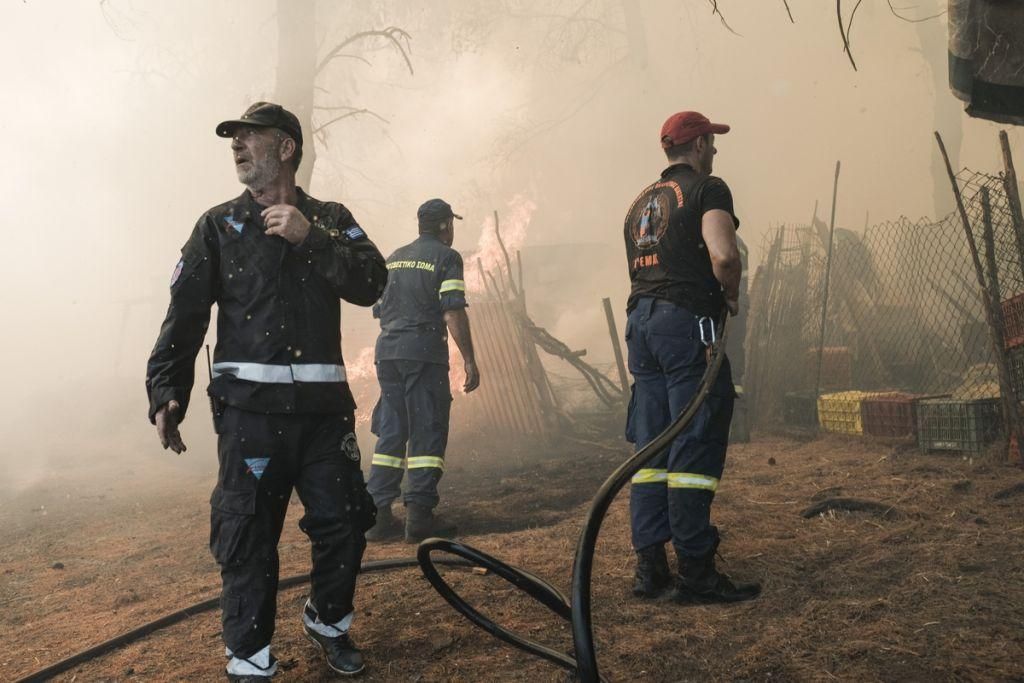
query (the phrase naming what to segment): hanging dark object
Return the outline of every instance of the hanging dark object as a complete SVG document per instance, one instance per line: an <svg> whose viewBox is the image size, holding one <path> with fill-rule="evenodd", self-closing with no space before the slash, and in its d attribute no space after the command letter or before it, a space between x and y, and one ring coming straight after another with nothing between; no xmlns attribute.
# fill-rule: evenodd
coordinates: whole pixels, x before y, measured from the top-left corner
<svg viewBox="0 0 1024 683"><path fill-rule="evenodd" d="M950 88L956 96L967 104L966 111L970 116L1005 123L1024 125L1024 3L1017 0L949 0L949 64Z"/></svg>

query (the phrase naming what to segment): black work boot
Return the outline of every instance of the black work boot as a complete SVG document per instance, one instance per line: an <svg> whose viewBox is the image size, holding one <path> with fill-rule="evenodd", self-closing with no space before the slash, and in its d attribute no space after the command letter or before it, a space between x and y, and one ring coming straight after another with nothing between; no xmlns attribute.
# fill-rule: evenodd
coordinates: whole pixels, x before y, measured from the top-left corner
<svg viewBox="0 0 1024 683"><path fill-rule="evenodd" d="M668 563L664 544L655 544L636 551L637 561L632 592L634 596L642 598L654 598L659 596L672 582L671 572Z"/></svg>
<svg viewBox="0 0 1024 683"><path fill-rule="evenodd" d="M380 542L392 540L396 540L402 536L402 526L400 521L396 518L392 512L391 505L389 504L378 508L375 525L368 530L365 534L366 540L370 542Z"/></svg>
<svg viewBox="0 0 1024 683"><path fill-rule="evenodd" d="M762 589L759 583L734 583L729 576L719 571L714 563L718 544L717 540L710 551L701 558L685 557L677 551L678 571L671 597L676 603L691 604L730 603L744 601L756 598Z"/></svg>
<svg viewBox="0 0 1024 683"><path fill-rule="evenodd" d="M429 537L452 538L457 534L457 526L453 523L448 522L442 518L434 515L431 508L411 503L406 505L405 542L410 543L418 543Z"/></svg>
<svg viewBox="0 0 1024 683"><path fill-rule="evenodd" d="M355 676L364 672L365 666L362 654L350 637L347 632L341 633L331 626L321 627L316 612L307 600L303 615L303 623L304 631L308 638L321 649L325 656L328 666L335 672L343 676ZM317 624L323 630L335 633L335 635L327 635L316 630L309 622Z"/></svg>

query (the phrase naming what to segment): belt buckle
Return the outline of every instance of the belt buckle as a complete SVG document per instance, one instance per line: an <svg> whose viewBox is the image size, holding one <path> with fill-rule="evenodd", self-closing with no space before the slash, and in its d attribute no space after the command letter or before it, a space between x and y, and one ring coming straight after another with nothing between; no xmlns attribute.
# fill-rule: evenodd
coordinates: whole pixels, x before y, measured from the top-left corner
<svg viewBox="0 0 1024 683"><path fill-rule="evenodd" d="M710 346L716 343L717 340L714 319L707 316L698 318L698 325L700 337L700 341L706 346ZM706 332L705 323L707 323L708 327Z"/></svg>

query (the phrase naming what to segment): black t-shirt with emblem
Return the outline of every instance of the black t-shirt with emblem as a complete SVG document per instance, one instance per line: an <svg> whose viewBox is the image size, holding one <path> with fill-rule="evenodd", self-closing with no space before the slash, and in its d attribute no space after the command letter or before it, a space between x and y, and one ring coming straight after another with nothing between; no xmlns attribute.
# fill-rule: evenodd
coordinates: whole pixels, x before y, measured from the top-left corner
<svg viewBox="0 0 1024 683"><path fill-rule="evenodd" d="M374 308L374 315L380 319L381 333L377 340L375 357L376 361L389 360L409 360L448 365L449 360L447 329L443 312L467 307L463 274L463 260L460 254L430 234L421 234L417 240L396 250L387 260L388 282L380 301Z"/></svg>
<svg viewBox="0 0 1024 683"><path fill-rule="evenodd" d="M647 296L668 300L700 316L716 316L723 310L724 302L720 283L716 280L701 229L701 220L705 212L716 209L728 211L738 228L739 220L735 217L731 192L725 182L718 177L701 174L687 164L675 164L663 171L660 179L643 190L633 203L625 219L624 234L630 275L632 284L626 310L632 310L639 298Z"/></svg>

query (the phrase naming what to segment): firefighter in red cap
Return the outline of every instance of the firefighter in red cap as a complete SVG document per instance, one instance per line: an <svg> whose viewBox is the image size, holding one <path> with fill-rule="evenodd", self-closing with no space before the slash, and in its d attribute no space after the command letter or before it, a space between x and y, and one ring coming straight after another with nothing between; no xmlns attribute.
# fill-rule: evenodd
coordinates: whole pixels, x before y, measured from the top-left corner
<svg viewBox="0 0 1024 683"><path fill-rule="evenodd" d="M642 191L625 216L624 232L631 286L627 307L626 341L634 389L627 420L626 436L640 450L676 418L695 394L707 364L707 346L712 341L716 322L726 312L736 315L741 272L732 195L725 181L712 175L716 134L728 133L730 126L713 123L697 112L679 112L664 122L660 141L670 164L656 181ZM681 603L735 602L755 598L761 590L757 583L736 583L716 568L715 557L720 538L709 512L723 472L735 393L727 358L706 400L689 426L668 449L633 477L630 502L632 543L638 557L633 592L638 597L653 598L672 587L672 599ZM674 582L664 547L671 540L678 561Z"/></svg>

